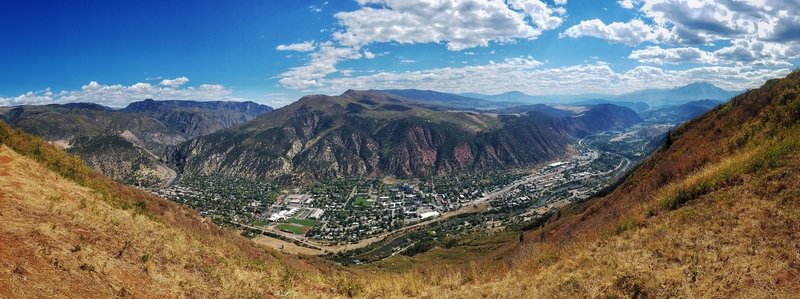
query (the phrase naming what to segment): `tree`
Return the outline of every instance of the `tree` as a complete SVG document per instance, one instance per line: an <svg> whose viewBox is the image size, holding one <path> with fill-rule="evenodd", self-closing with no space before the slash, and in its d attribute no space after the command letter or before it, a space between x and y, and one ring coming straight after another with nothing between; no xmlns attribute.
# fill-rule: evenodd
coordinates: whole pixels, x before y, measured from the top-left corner
<svg viewBox="0 0 800 299"><path fill-rule="evenodd" d="M666 132L665 143L664 145L667 149L671 147L671 146L674 141L671 135L672 134L672 130L670 130Z"/></svg>

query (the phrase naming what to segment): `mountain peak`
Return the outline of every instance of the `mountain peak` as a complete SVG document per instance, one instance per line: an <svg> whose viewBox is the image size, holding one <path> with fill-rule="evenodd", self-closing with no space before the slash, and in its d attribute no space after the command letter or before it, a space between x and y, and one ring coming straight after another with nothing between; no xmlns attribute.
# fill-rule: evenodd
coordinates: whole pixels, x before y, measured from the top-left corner
<svg viewBox="0 0 800 299"><path fill-rule="evenodd" d="M691 83L681 87L676 88L676 90L685 90L700 91L704 90L711 91L709 90L718 91L722 91L727 92L727 91L721 88L720 88L713 84L708 82L703 81L701 82L697 82Z"/></svg>

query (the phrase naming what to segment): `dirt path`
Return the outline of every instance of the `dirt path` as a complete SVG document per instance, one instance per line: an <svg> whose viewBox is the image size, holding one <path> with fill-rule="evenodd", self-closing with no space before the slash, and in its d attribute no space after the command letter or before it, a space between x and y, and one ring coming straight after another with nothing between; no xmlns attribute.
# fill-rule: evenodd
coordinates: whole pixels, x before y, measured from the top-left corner
<svg viewBox="0 0 800 299"><path fill-rule="evenodd" d="M254 238L253 240L255 243L269 247L285 253L293 254L314 255L321 255L325 252L318 250L314 249L297 245L293 243L278 239L261 235Z"/></svg>
<svg viewBox="0 0 800 299"><path fill-rule="evenodd" d="M0 156L0 176L9 176L8 170L6 166L3 166L13 161L13 159L12 157L3 155L4 156Z"/></svg>

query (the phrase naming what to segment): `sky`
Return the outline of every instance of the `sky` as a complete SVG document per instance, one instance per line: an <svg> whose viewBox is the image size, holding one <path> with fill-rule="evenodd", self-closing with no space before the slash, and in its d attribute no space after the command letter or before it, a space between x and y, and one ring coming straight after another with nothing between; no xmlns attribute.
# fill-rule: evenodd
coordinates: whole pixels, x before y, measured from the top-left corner
<svg viewBox="0 0 800 299"><path fill-rule="evenodd" d="M339 94L349 89L417 88L457 93L470 92L493 94L516 90L533 95L557 95L591 93L617 94L650 88L669 88L704 81L732 91L760 86L766 80L786 75L800 64L800 0L608 0L351 0L329 1L268 0L206 1L68 1L4 0L0 5L0 105L94 102L117 108L145 98L200 100L250 100L280 108L306 94Z"/></svg>

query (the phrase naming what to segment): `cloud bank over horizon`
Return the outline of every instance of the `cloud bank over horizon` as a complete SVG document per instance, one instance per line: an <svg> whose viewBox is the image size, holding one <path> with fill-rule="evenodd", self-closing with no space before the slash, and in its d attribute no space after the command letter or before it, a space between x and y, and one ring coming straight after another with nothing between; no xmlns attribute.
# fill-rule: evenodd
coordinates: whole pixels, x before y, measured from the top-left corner
<svg viewBox="0 0 800 299"><path fill-rule="evenodd" d="M171 36L181 50L165 61L154 59L153 66L171 66L172 61L185 57L195 57L163 73L186 75L152 79L109 79L102 76L81 76L90 80L56 88L38 87L11 92L0 90L0 105L82 102L93 102L116 107L141 99L250 100L280 107L303 95L312 93L339 94L348 89L427 89L454 93L471 92L489 94L517 91L532 95L559 95L589 93L618 94L652 88L673 88L696 82L708 82L727 90L741 90L758 86L769 79L784 76L797 67L800 55L800 1L762 0L629 0L584 2L560 0L356 0L339 2L304 1L291 8L264 3L264 7L279 24L250 26L260 16L249 6L231 14L243 18L251 12L257 18L243 23L223 23L227 28L217 34L228 41L245 41L245 45L263 45L258 51L246 51L247 46L223 51L194 47L187 54L184 46L198 41ZM153 53L137 53L145 65ZM215 18L214 13L223 7L209 11L208 18ZM240 33L247 30L258 30L250 36ZM213 38L207 45L218 46L219 42ZM86 72L101 73L86 66ZM225 86L204 81L225 82ZM197 83L188 78L204 78ZM234 61L241 61L239 66L231 66ZM99 39L101 45L112 44Z"/></svg>

